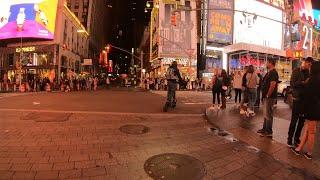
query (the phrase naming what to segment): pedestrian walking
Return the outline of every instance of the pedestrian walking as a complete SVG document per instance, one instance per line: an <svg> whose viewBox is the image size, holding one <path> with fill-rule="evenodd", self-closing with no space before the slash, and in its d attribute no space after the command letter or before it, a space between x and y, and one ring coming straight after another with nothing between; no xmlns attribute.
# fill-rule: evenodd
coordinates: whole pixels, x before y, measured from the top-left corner
<svg viewBox="0 0 320 180"><path fill-rule="evenodd" d="M292 109L292 113L290 125L289 127L287 143L289 147L293 147L299 145L300 143L300 137L301 133L305 120L302 110L303 105L302 104L302 98L301 96L309 79L309 73L311 68L312 62L312 58L308 58L303 60L301 66L293 71L291 76L290 85L292 89L293 104Z"/></svg>
<svg viewBox="0 0 320 180"><path fill-rule="evenodd" d="M247 111L247 115L250 116L255 116L255 112L254 112L257 95L257 86L259 82L259 79L256 73L253 65L251 65L248 67L248 71L246 75L246 79L247 85L246 84L247 90L248 99L249 105Z"/></svg>
<svg viewBox="0 0 320 180"><path fill-rule="evenodd" d="M242 115L246 114L246 112L247 106L244 104L248 103L247 86L246 88L247 84L246 76L247 74L248 66L245 66L244 69L244 74L242 78L242 91L243 97L240 104L240 114Z"/></svg>
<svg viewBox="0 0 320 180"><path fill-rule="evenodd" d="M301 143L295 148L291 148L291 149L295 154L300 155L301 151L303 151L305 144L307 144L307 149L306 147L307 152L303 154L306 159L312 159L312 154L314 146L317 122L320 121L320 86L320 62L313 62L311 68L310 80L307 83L303 92L302 93L302 98L303 110L306 120L305 124L304 125L304 130L303 135L301 139Z"/></svg>
<svg viewBox="0 0 320 180"><path fill-rule="evenodd" d="M106 79L106 88L109 88L110 84L110 80L108 76Z"/></svg>
<svg viewBox="0 0 320 180"><path fill-rule="evenodd" d="M212 93L213 99L212 103L212 108L215 108L216 102L217 99L217 108L219 109L221 107L220 104L220 97L222 89L222 83L221 79L219 79L217 75L214 75L212 78Z"/></svg>
<svg viewBox="0 0 320 180"><path fill-rule="evenodd" d="M226 101L227 91L230 85L230 79L226 71L226 70L223 69L221 72L221 76L220 78L222 82L222 86L221 95L222 104L221 109L226 109Z"/></svg>
<svg viewBox="0 0 320 180"><path fill-rule="evenodd" d="M268 59L267 66L268 71L269 71L265 76L263 81L262 90L262 95L264 99L264 119L263 128L257 131L263 138L263 136L272 137L273 133L273 106L277 97L277 89L279 78L278 73L275 68L276 63L275 59Z"/></svg>
<svg viewBox="0 0 320 180"><path fill-rule="evenodd" d="M257 89L257 97L255 105L258 109L260 107L261 97L261 91L263 80L263 75L262 77L261 72L258 72L257 74L259 79L259 83Z"/></svg>
<svg viewBox="0 0 320 180"><path fill-rule="evenodd" d="M98 79L96 76L93 80L93 90L96 91L97 89L98 83Z"/></svg>
<svg viewBox="0 0 320 180"><path fill-rule="evenodd" d="M181 83L182 79L179 70L177 66L177 62L175 60L170 67L168 69L166 74L166 78L168 83L167 100L167 101L164 107L164 112L167 112L169 107L175 108L176 106L176 93L177 87L179 80Z"/></svg>
<svg viewBox="0 0 320 180"><path fill-rule="evenodd" d="M241 71L237 71L234 76L233 81L233 86L235 93L235 101L237 107L237 101L240 105L241 100L242 88L242 75Z"/></svg>

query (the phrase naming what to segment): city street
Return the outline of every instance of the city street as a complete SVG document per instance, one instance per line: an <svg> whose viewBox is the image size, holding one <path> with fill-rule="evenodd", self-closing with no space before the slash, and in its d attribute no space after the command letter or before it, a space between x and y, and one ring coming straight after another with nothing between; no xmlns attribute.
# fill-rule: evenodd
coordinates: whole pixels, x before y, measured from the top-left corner
<svg viewBox="0 0 320 180"><path fill-rule="evenodd" d="M166 92L160 91L149 92L131 88L114 88L110 90L101 90L94 92L49 93L9 94L0 94L0 179L131 179L250 179L320 179L320 166L301 157L296 156L284 145L290 116L290 109L279 100L276 115L274 140L260 137L254 132L262 123L261 111L252 119L243 119L237 115L234 105L230 100L227 110L216 112L207 112L205 117L206 108L211 104L211 92L181 91L177 93L178 99L177 109L168 113L162 113L162 106L165 101ZM217 127L222 130L212 130Z"/></svg>

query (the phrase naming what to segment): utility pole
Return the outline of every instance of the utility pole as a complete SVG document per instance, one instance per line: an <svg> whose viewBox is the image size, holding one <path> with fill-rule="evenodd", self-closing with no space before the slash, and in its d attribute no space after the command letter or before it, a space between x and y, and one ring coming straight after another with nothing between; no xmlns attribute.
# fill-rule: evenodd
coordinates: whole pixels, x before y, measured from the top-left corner
<svg viewBox="0 0 320 180"><path fill-rule="evenodd" d="M143 50L141 50L140 57L140 66L141 64L140 73L140 85L142 89L143 74L143 65L144 67L143 62L143 58L144 54Z"/></svg>
<svg viewBox="0 0 320 180"><path fill-rule="evenodd" d="M22 81L22 61L23 55L23 51L22 47L23 49L22 35L21 36L20 51L19 66L18 65L19 75L19 89L21 89Z"/></svg>

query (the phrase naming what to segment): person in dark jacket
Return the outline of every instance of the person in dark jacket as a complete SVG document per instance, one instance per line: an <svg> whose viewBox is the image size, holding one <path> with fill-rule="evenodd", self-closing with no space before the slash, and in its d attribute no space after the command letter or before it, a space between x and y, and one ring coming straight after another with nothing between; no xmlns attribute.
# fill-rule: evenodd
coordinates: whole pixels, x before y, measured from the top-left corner
<svg viewBox="0 0 320 180"><path fill-rule="evenodd" d="M223 69L221 72L221 76L220 79L222 82L222 88L221 92L222 104L221 109L226 109L226 99L227 93L226 93L231 83L230 77L228 75L226 71L226 70Z"/></svg>
<svg viewBox="0 0 320 180"><path fill-rule="evenodd" d="M304 116L305 114L306 121L304 125L304 130L301 142L298 147L290 149L297 155L300 155L300 153L304 148L305 144L308 144L306 153L304 153L304 157L308 159L312 159L312 152L314 147L316 128L317 121L320 121L320 66L320 62L313 62L311 69L310 80L308 81L304 90L301 94L302 100L303 110Z"/></svg>
<svg viewBox="0 0 320 180"><path fill-rule="evenodd" d="M293 98L292 115L288 133L288 137L287 142L288 146L291 147L297 146L300 142L300 137L304 122L305 122L305 118L303 117L302 110L302 103L301 94L304 90L309 78L309 73L313 59L311 58L307 58L302 61L301 67L295 69L292 74L290 82L290 86L292 87L293 93Z"/></svg>
<svg viewBox="0 0 320 180"><path fill-rule="evenodd" d="M220 108L220 96L222 89L222 83L220 79L219 79L217 75L214 75L212 79L212 91L213 99L213 103L212 107L215 108L216 98L217 100L218 106L216 107Z"/></svg>
<svg viewBox="0 0 320 180"><path fill-rule="evenodd" d="M171 66L168 69L166 74L166 78L168 82L167 100L167 101L164 107L164 112L167 112L169 107L171 107L175 108L176 104L176 94L177 86L179 82L182 82L182 80L179 69L178 70L178 65L176 61L173 61Z"/></svg>

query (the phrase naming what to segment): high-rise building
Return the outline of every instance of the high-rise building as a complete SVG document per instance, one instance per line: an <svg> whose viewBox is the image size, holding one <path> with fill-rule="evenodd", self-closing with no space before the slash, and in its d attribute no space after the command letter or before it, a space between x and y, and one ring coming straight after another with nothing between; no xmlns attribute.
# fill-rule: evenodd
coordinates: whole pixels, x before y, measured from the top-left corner
<svg viewBox="0 0 320 180"><path fill-rule="evenodd" d="M108 9L108 7L105 1L106 0L67 0L67 5L71 11L75 14L83 25L87 30L90 36L89 39L89 56L93 59L97 66L99 54L104 48L106 44L106 29L105 31L106 24L106 20Z"/></svg>

